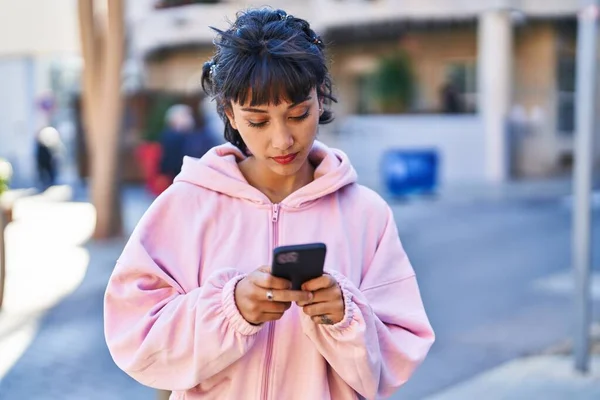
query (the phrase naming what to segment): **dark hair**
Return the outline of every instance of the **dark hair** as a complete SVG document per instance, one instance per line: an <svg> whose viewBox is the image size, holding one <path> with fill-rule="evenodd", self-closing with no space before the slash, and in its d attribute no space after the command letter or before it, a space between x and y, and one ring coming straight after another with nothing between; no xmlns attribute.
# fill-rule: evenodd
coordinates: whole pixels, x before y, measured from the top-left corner
<svg viewBox="0 0 600 400"><path fill-rule="evenodd" d="M225 124L225 139L247 153L247 148L238 131L232 127L225 113L226 107L230 107L231 102L243 103L247 101L251 89L250 105L279 104L283 101L296 102L304 101L312 89L316 88L317 94L325 109L319 120L320 125L333 121L333 113L324 106L336 101L332 94L332 85L324 52L324 43L305 20L288 15L285 11L268 8L261 8L237 12L236 21L225 31L210 27L218 33L215 41L216 51L212 59L203 64L202 85L205 92L216 99L218 112Z"/></svg>

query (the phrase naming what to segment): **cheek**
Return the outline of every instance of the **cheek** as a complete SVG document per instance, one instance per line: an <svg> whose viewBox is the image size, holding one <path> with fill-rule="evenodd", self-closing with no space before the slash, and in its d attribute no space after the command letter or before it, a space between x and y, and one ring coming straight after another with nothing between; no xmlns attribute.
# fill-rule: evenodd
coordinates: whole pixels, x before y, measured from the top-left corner
<svg viewBox="0 0 600 400"><path fill-rule="evenodd" d="M266 150L265 149L269 147L269 139L268 132L260 130L256 130L251 128L242 128L242 130L238 130L242 139L252 154L259 154Z"/></svg>
<svg viewBox="0 0 600 400"><path fill-rule="evenodd" d="M319 117L318 112L316 115L312 115L301 124L297 128L295 131L295 135L298 139L302 140L303 139L307 140L311 139L315 137L318 131L318 127Z"/></svg>
<svg viewBox="0 0 600 400"><path fill-rule="evenodd" d="M314 139L316 136L318 132L319 124L319 116L318 114L312 119L311 119L309 124L304 129L304 136L308 139Z"/></svg>

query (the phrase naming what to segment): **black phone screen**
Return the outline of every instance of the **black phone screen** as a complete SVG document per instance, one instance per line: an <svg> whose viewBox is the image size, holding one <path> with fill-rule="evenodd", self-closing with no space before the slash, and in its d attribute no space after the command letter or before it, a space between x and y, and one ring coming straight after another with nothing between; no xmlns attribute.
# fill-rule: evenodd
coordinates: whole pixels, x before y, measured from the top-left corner
<svg viewBox="0 0 600 400"><path fill-rule="evenodd" d="M307 244L283 246L275 248L273 254L272 275L290 280L292 283L292 290L300 290L302 284L309 280L319 277L323 274L326 252L326 245L323 243L311 243Z"/></svg>

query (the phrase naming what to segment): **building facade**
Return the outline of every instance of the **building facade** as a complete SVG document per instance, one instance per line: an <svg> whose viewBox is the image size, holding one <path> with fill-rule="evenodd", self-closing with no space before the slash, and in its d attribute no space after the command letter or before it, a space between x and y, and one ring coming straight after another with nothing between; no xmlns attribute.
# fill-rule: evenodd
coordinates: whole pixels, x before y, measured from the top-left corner
<svg viewBox="0 0 600 400"><path fill-rule="evenodd" d="M36 132L45 125L56 124L67 143L73 131L68 124L68 103L73 90L77 90L81 65L79 54L79 40L77 22L77 4L75 0L48 1L44 0L0 0L0 156L9 160L14 167L14 185L19 186L31 186L35 184L36 177L34 157L34 146Z"/></svg>
<svg viewBox="0 0 600 400"><path fill-rule="evenodd" d="M315 0L303 2L276 0L270 5L307 19L330 45L331 69L340 102L335 107L337 123L323 132L323 138L358 156L370 147L372 158L368 173L375 173L377 161L385 150L391 148L433 148L442 154L443 182L499 182L514 178L548 177L569 173L573 158L575 61L577 15L579 4L578 0L491 0L470 1L450 0ZM176 8L176 1L164 2L165 7L156 7L156 2L140 1L131 23L131 55L144 65L144 85L151 89L190 92L199 90L201 64L211 55L213 34L208 26L225 27L227 19L233 19L236 11L254 4L232 0L228 1L193 1ZM406 55L411 67L414 93L405 109L397 115L383 114L371 89L370 77L378 70L382 58L400 52ZM460 102L459 109L448 111L445 93L450 86ZM596 160L600 161L600 140L596 140Z"/></svg>

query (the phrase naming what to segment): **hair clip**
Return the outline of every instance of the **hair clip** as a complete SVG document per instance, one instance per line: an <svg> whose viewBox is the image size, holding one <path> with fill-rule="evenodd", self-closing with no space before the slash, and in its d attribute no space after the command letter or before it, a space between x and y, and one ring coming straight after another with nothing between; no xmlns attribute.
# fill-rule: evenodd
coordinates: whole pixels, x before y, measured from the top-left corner
<svg viewBox="0 0 600 400"><path fill-rule="evenodd" d="M313 39L313 43L317 45L322 45L322 41L319 36L315 36Z"/></svg>
<svg viewBox="0 0 600 400"><path fill-rule="evenodd" d="M280 19L283 20L291 19L294 17L291 15L283 13L279 13Z"/></svg>
<svg viewBox="0 0 600 400"><path fill-rule="evenodd" d="M213 75L213 78L216 72L217 68L216 62L215 64L214 61L210 68L210 73L212 77Z"/></svg>

